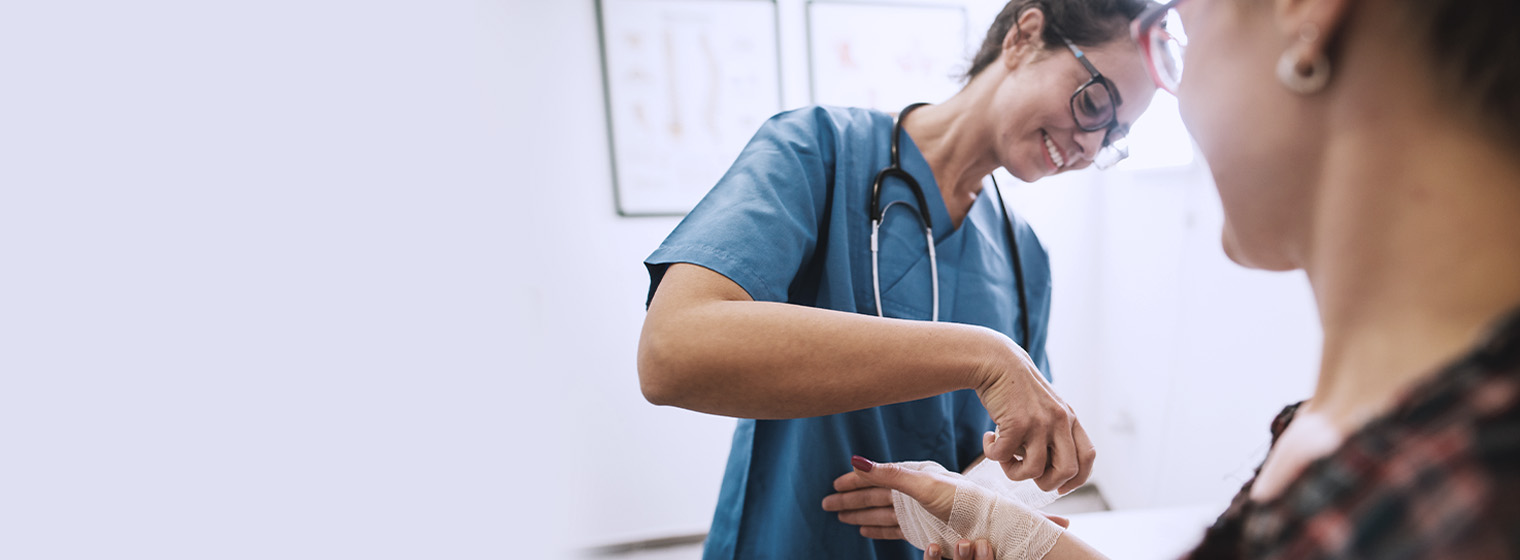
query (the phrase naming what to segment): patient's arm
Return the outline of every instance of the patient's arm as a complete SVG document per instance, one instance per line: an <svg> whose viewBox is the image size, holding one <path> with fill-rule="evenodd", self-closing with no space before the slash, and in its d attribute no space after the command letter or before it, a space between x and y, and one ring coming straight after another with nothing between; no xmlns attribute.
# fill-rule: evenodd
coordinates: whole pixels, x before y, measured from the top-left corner
<svg viewBox="0 0 1520 560"><path fill-rule="evenodd" d="M1058 539L1055 545L1044 558L1050 560L1106 559L1107 557L1091 547L1087 543L1065 531Z"/></svg>

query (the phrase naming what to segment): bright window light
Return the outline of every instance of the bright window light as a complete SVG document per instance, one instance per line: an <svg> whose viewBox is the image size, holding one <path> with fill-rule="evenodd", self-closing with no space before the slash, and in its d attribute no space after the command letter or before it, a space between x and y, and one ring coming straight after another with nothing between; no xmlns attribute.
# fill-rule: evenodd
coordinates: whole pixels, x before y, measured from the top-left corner
<svg viewBox="0 0 1520 560"><path fill-rule="evenodd" d="M1147 111L1132 126L1127 138L1129 157L1119 163L1117 169L1138 170L1186 166L1192 163L1194 156L1193 143L1180 118L1176 97L1159 91Z"/></svg>

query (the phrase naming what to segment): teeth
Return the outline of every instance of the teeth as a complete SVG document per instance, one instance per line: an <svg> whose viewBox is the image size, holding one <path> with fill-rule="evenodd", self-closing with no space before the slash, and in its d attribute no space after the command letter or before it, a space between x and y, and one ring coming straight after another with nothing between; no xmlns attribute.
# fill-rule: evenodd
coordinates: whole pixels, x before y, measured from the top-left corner
<svg viewBox="0 0 1520 560"><path fill-rule="evenodd" d="M1064 159L1049 136L1045 134L1044 139L1047 149L1051 158L1055 163L1058 169L1065 166Z"/></svg>

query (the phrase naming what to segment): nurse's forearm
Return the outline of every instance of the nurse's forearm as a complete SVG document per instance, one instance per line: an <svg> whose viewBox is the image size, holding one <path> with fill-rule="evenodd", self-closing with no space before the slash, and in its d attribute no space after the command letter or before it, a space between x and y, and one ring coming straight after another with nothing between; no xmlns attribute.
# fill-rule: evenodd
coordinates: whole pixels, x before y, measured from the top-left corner
<svg viewBox="0 0 1520 560"><path fill-rule="evenodd" d="M706 303L686 309L664 326L647 327L640 348L640 379L645 395L652 403L735 417L766 419L818 416L919 399L956 390L976 387L978 368L993 357L1000 335L988 329L966 325L886 319L786 304L747 301Z"/></svg>
<svg viewBox="0 0 1520 560"><path fill-rule="evenodd" d="M1005 336L988 328L959 324L887 319L795 305L751 301L742 289L717 273L692 265L672 265L650 305L639 347L639 371L642 390L649 402L727 416L767 419L818 416L913 400L960 389L977 388L987 381L986 366L1024 352Z"/></svg>

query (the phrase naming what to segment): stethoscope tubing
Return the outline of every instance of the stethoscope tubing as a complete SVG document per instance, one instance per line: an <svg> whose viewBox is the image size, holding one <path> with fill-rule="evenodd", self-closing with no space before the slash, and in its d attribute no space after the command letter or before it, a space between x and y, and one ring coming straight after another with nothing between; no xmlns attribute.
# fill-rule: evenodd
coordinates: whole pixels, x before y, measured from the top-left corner
<svg viewBox="0 0 1520 560"><path fill-rule="evenodd" d="M894 122L893 135L890 141L890 164L875 175L871 196L871 211L872 227L870 243L872 263L872 275L873 293L878 317L885 317L881 299L879 267L879 230L887 212L893 206L907 203L896 201L888 204L884 207L880 204L882 187L886 178L896 176L909 186L918 203L917 217L924 228L931 270L931 283L932 303L931 322L939 322L939 281L931 215L928 210L927 199L920 184L900 166L899 140L903 132L903 120L909 112L928 103L912 103L900 111Z"/></svg>
<svg viewBox="0 0 1520 560"><path fill-rule="evenodd" d="M879 230L885 219L886 212L898 204L909 206L906 201L894 201L884 207L880 204L882 187L886 178L896 176L906 184L914 194L918 205L916 216L924 228L931 271L932 310L931 321L939 321L940 296L937 257L931 217L923 189L917 181L901 167L899 151L900 137L903 132L903 120L909 112L928 103L913 103L901 110L895 119L890 146L890 164L878 172L874 179L870 199L871 225L870 242L873 295L878 317L885 317L881 297L879 263ZM1023 269L1012 225L1012 220L1005 205L1004 210L1005 234L1008 239L1011 260L1015 276L1020 308L1020 320L1026 344L1031 336L1028 302L1023 274ZM994 177L993 186L1000 202L1002 198Z"/></svg>

